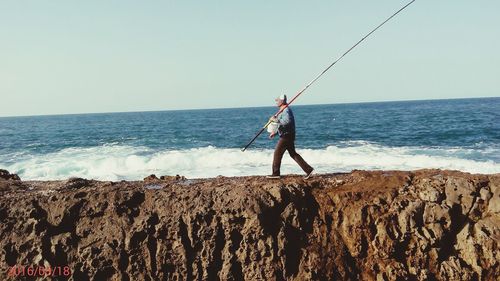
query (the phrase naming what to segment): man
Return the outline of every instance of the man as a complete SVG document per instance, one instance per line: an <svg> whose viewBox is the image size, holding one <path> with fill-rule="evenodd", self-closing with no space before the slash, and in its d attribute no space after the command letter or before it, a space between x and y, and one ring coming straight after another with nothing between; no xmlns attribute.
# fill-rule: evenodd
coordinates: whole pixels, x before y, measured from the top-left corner
<svg viewBox="0 0 500 281"><path fill-rule="evenodd" d="M272 139L278 133L280 138L276 146L274 153L272 172L272 175L266 177L268 178L275 179L280 179L280 170L281 162L284 152L288 150L290 157L293 158L306 174L305 179L310 178L314 169L308 164L305 161L295 150L295 124L293 112L289 106L287 106L287 99L286 95L282 95L275 99L277 105L282 111L277 118L273 117L272 122L276 123L271 125L277 125L277 132L271 129L269 138Z"/></svg>

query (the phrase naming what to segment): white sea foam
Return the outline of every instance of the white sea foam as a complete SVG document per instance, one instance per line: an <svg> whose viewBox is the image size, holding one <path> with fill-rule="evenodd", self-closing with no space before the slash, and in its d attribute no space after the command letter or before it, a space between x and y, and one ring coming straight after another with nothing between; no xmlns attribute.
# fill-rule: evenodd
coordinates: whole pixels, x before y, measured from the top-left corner
<svg viewBox="0 0 500 281"><path fill-rule="evenodd" d="M181 150L154 151L144 147L113 145L107 145L91 148L70 148L44 155L24 155L10 164L0 158L0 167L19 174L23 180L42 180L65 179L69 177L79 177L106 180L134 180L141 179L150 174L163 175L183 175L189 178L214 177L220 175L228 176L259 175L270 174L273 149L262 150L252 149L242 152L238 149L229 149L210 147ZM388 147L362 142L351 142L347 145L331 146L324 149L298 149L299 153L320 173L346 172L356 169L383 170L411 170L423 168L435 168L457 170L474 173L500 173L500 163L492 161L477 161L463 158L471 152L458 148L448 149L413 147ZM282 174L301 173L300 167L285 153L282 166Z"/></svg>

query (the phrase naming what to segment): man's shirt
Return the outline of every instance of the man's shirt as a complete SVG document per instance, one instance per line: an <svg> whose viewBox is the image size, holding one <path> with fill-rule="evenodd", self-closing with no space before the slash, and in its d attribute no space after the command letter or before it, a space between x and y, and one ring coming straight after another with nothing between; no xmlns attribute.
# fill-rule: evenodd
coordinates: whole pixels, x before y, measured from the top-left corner
<svg viewBox="0 0 500 281"><path fill-rule="evenodd" d="M286 107L278 116L278 123L279 121L278 132L279 136L290 136L295 137L295 125L294 116L292 111L290 107Z"/></svg>

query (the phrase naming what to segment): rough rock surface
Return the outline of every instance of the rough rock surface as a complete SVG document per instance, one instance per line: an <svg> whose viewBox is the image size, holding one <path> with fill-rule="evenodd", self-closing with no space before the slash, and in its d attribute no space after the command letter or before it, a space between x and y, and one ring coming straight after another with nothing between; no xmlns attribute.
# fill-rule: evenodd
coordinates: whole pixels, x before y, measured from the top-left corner
<svg viewBox="0 0 500 281"><path fill-rule="evenodd" d="M68 266L71 270L70 280L409 280L498 280L500 273L498 244L500 240L500 175L476 175L442 170L422 170L413 172L385 171L319 175L307 181L295 175L279 180L267 180L262 177L222 177L192 180L182 177L150 176L143 181L127 182L103 182L74 178L64 181L39 182L18 180L14 178L0 180L0 280L6 280L8 269L14 266Z"/></svg>
<svg viewBox="0 0 500 281"><path fill-rule="evenodd" d="M9 180L20 180L19 176L15 174L11 174L7 171L8 170L0 169L0 179Z"/></svg>

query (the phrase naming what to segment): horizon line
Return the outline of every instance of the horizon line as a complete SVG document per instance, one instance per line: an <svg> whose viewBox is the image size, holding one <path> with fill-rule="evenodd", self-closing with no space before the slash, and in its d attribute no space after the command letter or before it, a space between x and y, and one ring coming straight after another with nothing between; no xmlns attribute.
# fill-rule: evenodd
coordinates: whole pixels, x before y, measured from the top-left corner
<svg viewBox="0 0 500 281"><path fill-rule="evenodd" d="M190 108L170 109L148 110L141 110L119 111L97 112L88 112L66 113L37 114L27 115L12 115L0 116L0 118L34 117L53 116L78 115L105 114L133 113L151 113L156 112L179 111L186 111L209 110L235 109L256 108L275 107L272 105L258 105L256 106L248 106L226 107L200 108ZM354 102L323 103L304 104L294 105L294 107L303 106L332 105L355 104L385 103L398 102L432 101L447 100L458 100L481 99L491 99L500 98L500 96L485 96L483 97L471 97L449 98L421 99L386 100L376 101Z"/></svg>

